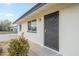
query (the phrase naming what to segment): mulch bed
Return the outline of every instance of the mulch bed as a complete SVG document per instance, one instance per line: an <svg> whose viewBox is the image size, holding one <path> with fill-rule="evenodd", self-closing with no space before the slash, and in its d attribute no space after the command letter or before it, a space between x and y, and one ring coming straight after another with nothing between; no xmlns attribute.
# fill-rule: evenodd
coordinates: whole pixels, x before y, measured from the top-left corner
<svg viewBox="0 0 79 59"><path fill-rule="evenodd" d="M9 55L8 50L7 50L9 46L8 47L9 43L10 42L6 41L2 42L4 41L0 42L0 46L3 50L2 56L8 56Z"/></svg>

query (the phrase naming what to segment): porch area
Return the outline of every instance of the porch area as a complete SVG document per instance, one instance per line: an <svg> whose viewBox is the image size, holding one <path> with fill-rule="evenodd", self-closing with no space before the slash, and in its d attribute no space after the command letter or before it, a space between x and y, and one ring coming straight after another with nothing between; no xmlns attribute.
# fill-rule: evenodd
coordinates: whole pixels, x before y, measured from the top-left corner
<svg viewBox="0 0 79 59"><path fill-rule="evenodd" d="M56 52L51 49L49 49L43 46L41 46L31 41L29 41L30 47L29 54L27 55L32 56L62 56L62 55Z"/></svg>

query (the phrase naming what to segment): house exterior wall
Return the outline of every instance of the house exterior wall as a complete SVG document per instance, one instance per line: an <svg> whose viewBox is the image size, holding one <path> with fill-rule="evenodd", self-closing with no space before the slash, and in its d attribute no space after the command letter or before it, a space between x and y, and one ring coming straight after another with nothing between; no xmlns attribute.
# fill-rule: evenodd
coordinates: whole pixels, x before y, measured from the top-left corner
<svg viewBox="0 0 79 59"><path fill-rule="evenodd" d="M75 6L61 10L60 13L60 17L59 21L60 19L59 32L59 36L60 38L59 39L60 43L59 41L60 45L59 43L60 47L60 52L64 55L79 55L79 5L77 5Z"/></svg>
<svg viewBox="0 0 79 59"><path fill-rule="evenodd" d="M22 25L22 31L17 30L19 31L18 32L19 36L22 32L24 32L24 36L25 38L30 40L38 44L43 45L44 43L44 32L43 34L44 30L44 18L43 17L39 17L41 18L41 22L38 17L36 20L37 24L37 29L36 33L28 32L28 27L27 23L28 21L23 24ZM30 20L29 19L29 21L30 21ZM19 27L18 26L18 28L19 28Z"/></svg>
<svg viewBox="0 0 79 59"><path fill-rule="evenodd" d="M67 6L64 8L60 8L60 6L63 7L64 5L63 6L61 5L59 5L53 8L51 4L51 7L46 7L45 10L40 10L44 12L41 12L37 13L37 11L34 13L36 17L37 18L32 17L26 21L23 23L22 24L22 31L19 31L19 26L18 29L18 34L22 32L24 32L24 36L28 39L36 43L44 46L44 15L51 13L52 13L59 10L59 52L63 55L79 55L79 4L75 4L77 5L69 5L69 7ZM31 18L37 19L37 33L33 33L27 32L27 21L30 20L34 20L32 19ZM41 21L39 21L39 17L41 18ZM38 17L37 15L38 15L39 15Z"/></svg>

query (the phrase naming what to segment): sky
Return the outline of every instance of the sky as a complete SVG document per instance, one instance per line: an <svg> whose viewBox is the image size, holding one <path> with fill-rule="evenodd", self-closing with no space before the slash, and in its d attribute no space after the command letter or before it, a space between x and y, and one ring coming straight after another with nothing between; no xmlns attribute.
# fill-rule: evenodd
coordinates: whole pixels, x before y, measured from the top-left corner
<svg viewBox="0 0 79 59"><path fill-rule="evenodd" d="M29 10L36 4L34 3L0 3L0 21L8 19L9 20L12 22L14 22L16 20Z"/></svg>

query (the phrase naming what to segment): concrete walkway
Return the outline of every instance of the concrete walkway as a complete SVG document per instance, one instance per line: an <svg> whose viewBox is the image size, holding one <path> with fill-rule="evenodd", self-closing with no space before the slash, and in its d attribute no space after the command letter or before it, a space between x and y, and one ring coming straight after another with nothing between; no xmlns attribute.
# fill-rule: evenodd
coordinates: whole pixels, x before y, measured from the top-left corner
<svg viewBox="0 0 79 59"><path fill-rule="evenodd" d="M30 50L28 55L31 56L62 56L62 55L57 53L54 51L47 48L34 43L30 41L29 42L30 46Z"/></svg>

